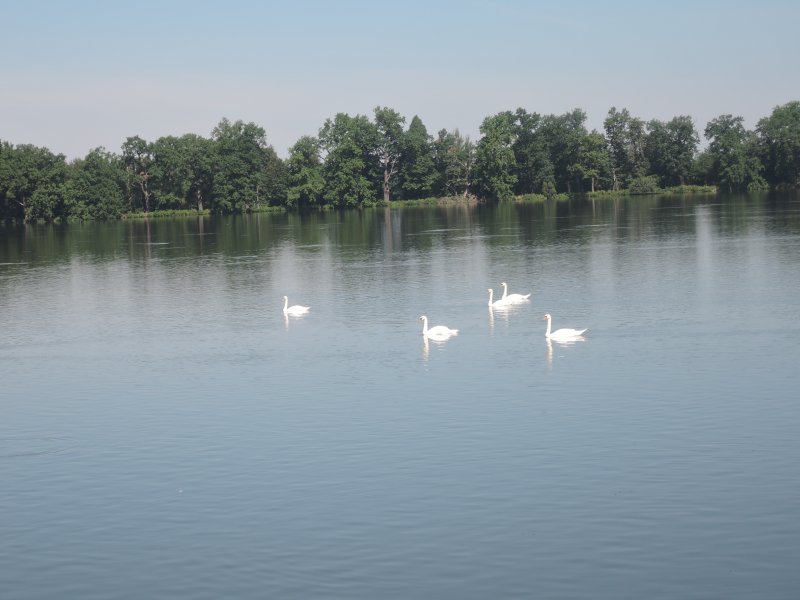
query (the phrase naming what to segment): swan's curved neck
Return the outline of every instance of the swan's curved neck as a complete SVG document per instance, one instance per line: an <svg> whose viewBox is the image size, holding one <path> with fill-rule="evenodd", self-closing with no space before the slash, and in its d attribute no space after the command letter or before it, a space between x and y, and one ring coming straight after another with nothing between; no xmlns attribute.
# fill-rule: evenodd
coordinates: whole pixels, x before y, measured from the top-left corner
<svg viewBox="0 0 800 600"><path fill-rule="evenodd" d="M288 308L288 297L285 297L284 300L284 306L283 310L286 311Z"/></svg>
<svg viewBox="0 0 800 600"><path fill-rule="evenodd" d="M501 299L506 299L507 295L507 284L505 283L500 284L503 286L503 294Z"/></svg>
<svg viewBox="0 0 800 600"><path fill-rule="evenodd" d="M489 294L489 298L488 305L491 306L493 302L493 289L490 289L488 290Z"/></svg>
<svg viewBox="0 0 800 600"><path fill-rule="evenodd" d="M547 320L547 327L545 337L549 338L551 335L551 318L548 317L546 320Z"/></svg>
<svg viewBox="0 0 800 600"><path fill-rule="evenodd" d="M422 318L423 324L423 328L422 333L425 334L427 333L428 329L428 324L427 317L423 316Z"/></svg>

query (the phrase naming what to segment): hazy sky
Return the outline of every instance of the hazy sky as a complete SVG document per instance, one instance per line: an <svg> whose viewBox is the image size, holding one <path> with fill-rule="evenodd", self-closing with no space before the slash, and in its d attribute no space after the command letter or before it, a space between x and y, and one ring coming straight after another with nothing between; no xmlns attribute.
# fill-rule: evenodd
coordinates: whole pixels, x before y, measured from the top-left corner
<svg viewBox="0 0 800 600"><path fill-rule="evenodd" d="M700 134L710 119L726 113L743 116L748 129L779 105L800 98L800 3L795 0L525 1L520 0L284 1L139 0L132 2L73 0L0 0L0 139L16 144L31 143L76 159L99 145L117 153L127 136L138 135L152 142L160 136L193 133L208 136L222 118L255 122L266 130L268 141L282 157L301 135L315 135L326 119L340 112L371 115L375 106L391 106L408 120L418 114L432 135L444 127L478 138L480 122L487 116L518 107L543 114L560 114L578 107L588 112L587 127L600 129L610 107L625 108L644 121L690 114Z"/></svg>

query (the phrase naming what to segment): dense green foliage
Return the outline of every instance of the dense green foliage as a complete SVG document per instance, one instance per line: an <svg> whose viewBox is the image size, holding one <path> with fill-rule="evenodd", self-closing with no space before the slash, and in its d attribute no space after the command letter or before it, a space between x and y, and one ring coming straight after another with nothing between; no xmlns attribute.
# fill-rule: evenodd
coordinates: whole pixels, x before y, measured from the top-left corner
<svg viewBox="0 0 800 600"><path fill-rule="evenodd" d="M193 134L161 137L152 143L135 135L124 140L119 155L101 148L91 150L85 158L67 162L64 156L29 144L13 145L0 140L0 220L35 221L113 219L127 215L173 214L177 211L235 213L292 208L360 207L393 200L430 202L432 198L463 198L491 200L559 198L571 193L653 193L667 189L707 191L713 185L729 191L800 187L800 101L777 107L751 131L745 129L742 116L721 115L708 123L703 131L708 147L698 153L699 136L690 116L677 116L667 122L637 119L625 109L610 108L602 132L586 130L586 113L579 108L561 115L540 115L521 108L487 117L480 126L481 138L475 143L457 131L440 130L434 139L417 115L405 126L407 119L389 107L375 107L373 117L340 113L325 122L316 136L304 136L295 143L284 161L267 142L266 131L255 124L222 119L207 138Z"/></svg>

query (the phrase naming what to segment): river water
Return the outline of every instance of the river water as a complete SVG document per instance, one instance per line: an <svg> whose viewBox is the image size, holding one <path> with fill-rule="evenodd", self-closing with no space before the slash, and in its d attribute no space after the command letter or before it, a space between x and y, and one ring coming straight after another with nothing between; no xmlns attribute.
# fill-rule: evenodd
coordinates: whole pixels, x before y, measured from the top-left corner
<svg viewBox="0 0 800 600"><path fill-rule="evenodd" d="M655 197L562 203L514 204L136 221L60 226L0 227L0 596L7 600L147 598L797 598L800 579L800 196ZM503 311L488 308L488 287L499 295L503 281L512 293L532 293L530 301ZM556 327L590 328L582 340L564 344L545 340L546 311ZM446 342L423 340L419 315L460 331ZM312 308L304 317L283 317L282 296Z"/></svg>

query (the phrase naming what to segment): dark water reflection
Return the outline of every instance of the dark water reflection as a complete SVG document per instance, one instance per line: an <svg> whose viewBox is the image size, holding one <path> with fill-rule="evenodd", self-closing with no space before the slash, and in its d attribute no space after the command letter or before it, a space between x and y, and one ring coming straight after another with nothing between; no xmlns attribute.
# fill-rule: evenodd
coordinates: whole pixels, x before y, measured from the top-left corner
<svg viewBox="0 0 800 600"><path fill-rule="evenodd" d="M595 201L178 219L45 227L0 227L0 365L0 596L16 599L150 597L209 598L317 597L794 598L799 587L800 523L797 517L800 327L800 198L792 194L711 198L660 197ZM533 293L530 303L499 311L487 307L487 286L499 293L501 280L514 292ZM553 313L554 327L589 327L584 341L546 342L543 313ZM418 319L421 314L461 331L447 342L423 340ZM283 317L281 296L312 308L306 317Z"/></svg>
<svg viewBox="0 0 800 600"><path fill-rule="evenodd" d="M800 225L800 214L794 193L726 196L719 200L705 201L694 196L656 196L631 199L531 203L398 209L393 211L371 210L341 212L265 214L220 218L133 220L121 222L54 226L3 226L1 239L3 262L34 265L39 262L68 261L73 257L87 255L96 260L123 258L152 258L166 245L170 256L205 256L221 253L232 255L259 253L285 243L301 246L328 244L357 249L379 249L389 252L431 248L438 242L460 240L454 233L485 236L488 245L501 246L511 243L544 244L564 240L559 237L562 232L569 232L570 243L591 239L593 228L613 229L617 240L637 240L654 236L693 233L698 207L703 207L715 235L735 235L763 225L766 218L771 231L795 233Z"/></svg>

